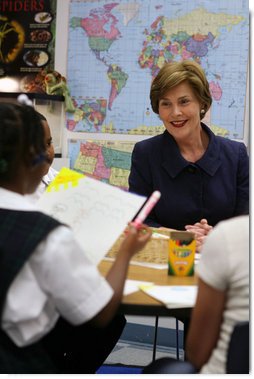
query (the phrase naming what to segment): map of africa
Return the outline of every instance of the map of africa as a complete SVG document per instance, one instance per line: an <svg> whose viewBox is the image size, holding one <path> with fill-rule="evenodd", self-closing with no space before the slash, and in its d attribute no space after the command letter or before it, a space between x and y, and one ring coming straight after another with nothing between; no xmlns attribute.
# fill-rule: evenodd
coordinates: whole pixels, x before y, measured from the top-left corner
<svg viewBox="0 0 254 379"><path fill-rule="evenodd" d="M166 61L189 59L197 61L205 70L213 99L213 104L207 122L217 134L237 139L243 139L245 98L247 78L249 22L248 2L235 0L215 2L208 0L204 0L202 4L187 0L172 2L164 0L128 1L97 1L85 2L74 0L70 1L68 58L68 83L76 108L74 114L67 114L67 129L74 132L83 132L152 135L157 134L164 130L158 117L151 110L149 96L151 80Z"/></svg>

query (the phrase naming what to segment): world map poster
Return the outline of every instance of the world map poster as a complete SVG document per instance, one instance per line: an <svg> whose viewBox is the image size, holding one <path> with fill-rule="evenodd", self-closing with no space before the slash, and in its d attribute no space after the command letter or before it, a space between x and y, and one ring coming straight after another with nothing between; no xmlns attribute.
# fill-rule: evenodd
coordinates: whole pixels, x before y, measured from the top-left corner
<svg viewBox="0 0 254 379"><path fill-rule="evenodd" d="M234 139L243 139L247 78L249 35L249 16L248 1L241 0L199 1L179 0L175 2L167 0L123 1L95 1L87 2L71 0L69 12L68 63L67 72L68 84L76 109L74 113L67 114L67 130L74 132L105 133L148 135L160 134L164 129L157 115L152 112L149 96L151 82L165 62L188 59L196 61L203 67L208 79L213 100L211 110L206 121L215 133Z"/></svg>

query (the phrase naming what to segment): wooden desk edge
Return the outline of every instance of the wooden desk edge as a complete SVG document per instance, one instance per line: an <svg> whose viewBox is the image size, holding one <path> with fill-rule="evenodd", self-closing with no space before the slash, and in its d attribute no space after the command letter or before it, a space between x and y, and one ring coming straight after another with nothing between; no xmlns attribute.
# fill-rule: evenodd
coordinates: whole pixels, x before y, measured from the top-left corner
<svg viewBox="0 0 254 379"><path fill-rule="evenodd" d="M151 316L159 316L174 317L180 319L189 318L192 308L168 308L163 304L140 290L134 293L124 296L119 308L119 312L130 315ZM177 285L181 284L186 285L193 285L197 284L197 276L189 277L179 277L167 276L167 269L156 269L130 264L128 274L128 279L152 282L158 285ZM105 276L112 264L110 261L102 260L98 266L100 272Z"/></svg>

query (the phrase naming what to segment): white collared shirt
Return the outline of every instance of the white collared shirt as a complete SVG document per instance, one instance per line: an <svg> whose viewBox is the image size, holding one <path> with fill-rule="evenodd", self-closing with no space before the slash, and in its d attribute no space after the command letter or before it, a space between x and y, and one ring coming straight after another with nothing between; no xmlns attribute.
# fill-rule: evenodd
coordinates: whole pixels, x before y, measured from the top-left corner
<svg viewBox="0 0 254 379"><path fill-rule="evenodd" d="M38 340L53 328L60 315L74 325L79 325L91 319L102 310L112 297L113 291L109 284L100 274L96 266L89 261L84 252L75 240L72 232L68 227L60 226L55 229L38 245L29 259L20 271L12 283L7 294L2 320L2 327L13 341L19 346L25 346ZM28 211L36 210L36 208L25 196L0 188L0 208L5 209ZM15 239L15 229L13 235Z"/></svg>

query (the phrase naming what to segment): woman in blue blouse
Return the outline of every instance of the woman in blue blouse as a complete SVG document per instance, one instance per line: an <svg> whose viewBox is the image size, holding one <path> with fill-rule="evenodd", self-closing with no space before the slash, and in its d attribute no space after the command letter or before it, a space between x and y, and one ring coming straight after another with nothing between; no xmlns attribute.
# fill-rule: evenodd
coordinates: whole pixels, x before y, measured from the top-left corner
<svg viewBox="0 0 254 379"><path fill-rule="evenodd" d="M166 63L152 82L150 94L151 104L153 111L158 114L166 129L163 134L136 143L133 151L131 170L129 178L129 191L148 196L155 190L161 191L162 197L146 221L150 226L192 230L196 233L198 251L209 231L219 221L243 214L248 213L249 201L249 160L245 144L217 136L201 121L212 104L212 100L207 79L200 65L192 61Z"/></svg>

